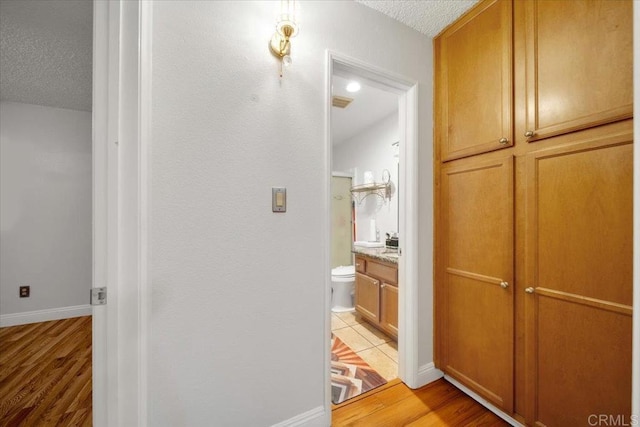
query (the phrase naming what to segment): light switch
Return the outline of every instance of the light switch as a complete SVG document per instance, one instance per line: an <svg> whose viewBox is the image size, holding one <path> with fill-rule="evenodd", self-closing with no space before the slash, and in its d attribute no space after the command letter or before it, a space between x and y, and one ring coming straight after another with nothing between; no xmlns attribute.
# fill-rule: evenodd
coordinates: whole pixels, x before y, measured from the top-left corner
<svg viewBox="0 0 640 427"><path fill-rule="evenodd" d="M272 187L272 212L286 212L286 188L282 187Z"/></svg>

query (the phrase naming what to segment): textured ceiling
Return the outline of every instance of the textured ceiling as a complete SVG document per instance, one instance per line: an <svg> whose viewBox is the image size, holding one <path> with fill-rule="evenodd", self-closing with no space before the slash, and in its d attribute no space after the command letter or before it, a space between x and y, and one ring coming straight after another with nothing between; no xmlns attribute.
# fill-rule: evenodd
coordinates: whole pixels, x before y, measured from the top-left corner
<svg viewBox="0 0 640 427"><path fill-rule="evenodd" d="M92 75L92 0L0 0L0 100L36 104L87 111L91 111ZM360 3L383 13L432 38L473 5L477 0L355 0Z"/></svg>
<svg viewBox="0 0 640 427"><path fill-rule="evenodd" d="M372 86L367 84L367 81L357 76L342 77L334 74L332 81L332 95L336 95L354 99L352 103L344 109L332 107L332 141L334 145L340 144L362 132L389 115L397 111L399 102L398 95ZM350 93L346 91L347 83L353 80L360 82L362 87L358 93Z"/></svg>
<svg viewBox="0 0 640 427"><path fill-rule="evenodd" d="M92 0L0 0L0 100L26 103L78 110L91 111L92 103Z"/></svg>
<svg viewBox="0 0 640 427"><path fill-rule="evenodd" d="M442 31L443 29L479 1L477 0L354 0L357 2L379 11L432 38Z"/></svg>

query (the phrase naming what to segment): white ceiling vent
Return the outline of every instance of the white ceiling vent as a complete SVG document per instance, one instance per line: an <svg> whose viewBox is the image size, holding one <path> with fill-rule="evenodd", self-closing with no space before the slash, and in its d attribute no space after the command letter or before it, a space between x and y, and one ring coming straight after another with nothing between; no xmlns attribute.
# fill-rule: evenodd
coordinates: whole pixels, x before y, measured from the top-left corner
<svg viewBox="0 0 640 427"><path fill-rule="evenodd" d="M344 97L335 95L332 98L332 105L335 107L341 108L343 109L347 107L353 100L353 98Z"/></svg>

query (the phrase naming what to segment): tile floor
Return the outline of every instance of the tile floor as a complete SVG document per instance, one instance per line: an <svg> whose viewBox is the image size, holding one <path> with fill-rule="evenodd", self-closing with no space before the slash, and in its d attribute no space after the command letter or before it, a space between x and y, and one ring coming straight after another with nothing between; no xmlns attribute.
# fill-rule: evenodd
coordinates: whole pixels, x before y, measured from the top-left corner
<svg viewBox="0 0 640 427"><path fill-rule="evenodd" d="M398 368L397 364L398 360L397 344L393 339L367 323L354 313L332 313L331 322L331 327L333 334L337 336L366 362L382 376L387 380L397 378Z"/></svg>

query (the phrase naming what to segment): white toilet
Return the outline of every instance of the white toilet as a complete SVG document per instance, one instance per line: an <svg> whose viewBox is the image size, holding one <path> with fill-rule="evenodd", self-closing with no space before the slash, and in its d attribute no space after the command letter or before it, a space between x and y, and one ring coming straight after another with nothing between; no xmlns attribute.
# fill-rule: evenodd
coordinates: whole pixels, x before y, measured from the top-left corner
<svg viewBox="0 0 640 427"><path fill-rule="evenodd" d="M340 266L331 270L332 288L332 312L349 312L354 311L354 305L353 298L355 286L355 266Z"/></svg>

